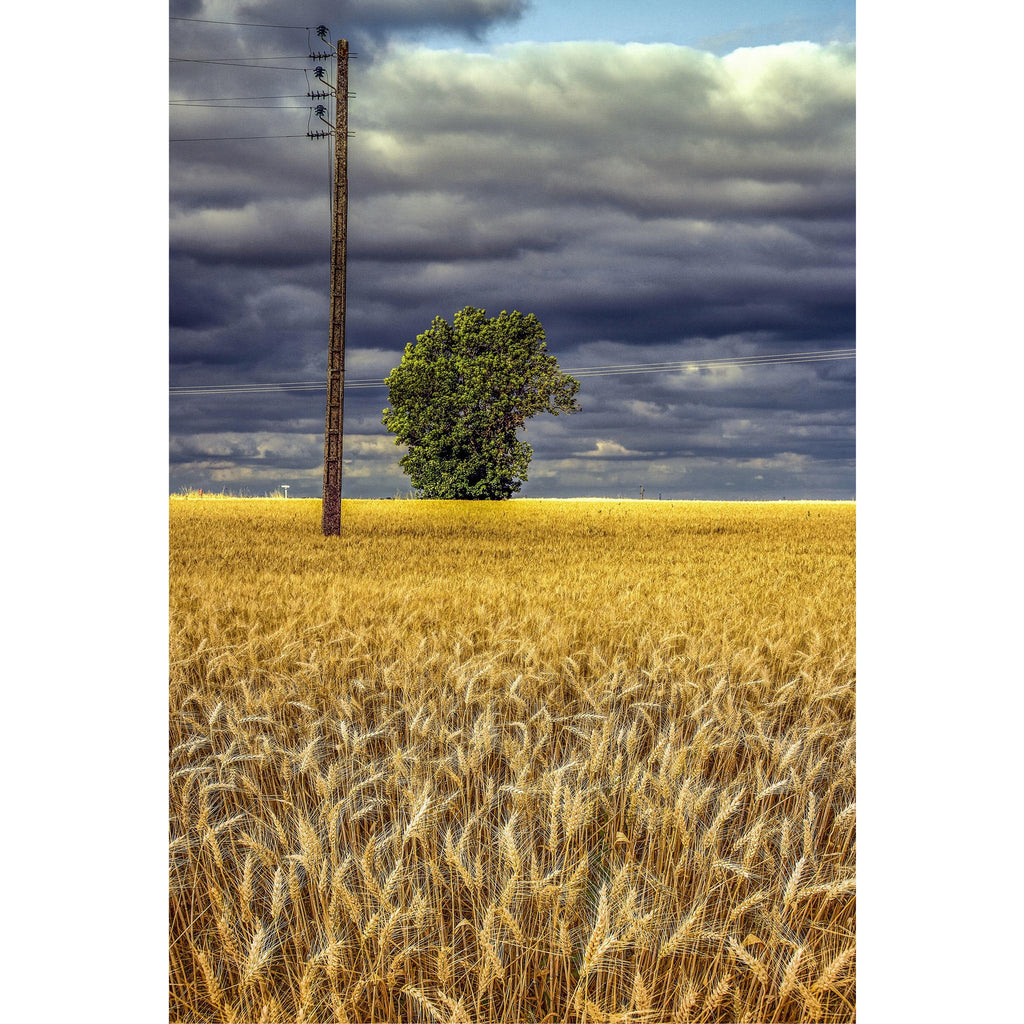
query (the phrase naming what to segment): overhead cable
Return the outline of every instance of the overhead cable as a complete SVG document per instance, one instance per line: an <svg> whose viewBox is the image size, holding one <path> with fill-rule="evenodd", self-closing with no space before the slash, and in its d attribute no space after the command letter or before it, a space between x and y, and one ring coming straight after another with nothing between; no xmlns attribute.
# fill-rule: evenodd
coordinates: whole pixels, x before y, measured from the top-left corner
<svg viewBox="0 0 1024 1024"><path fill-rule="evenodd" d="M283 29L310 30L311 26L282 25L261 23L243 23L232 21L224 21L170 16L169 20L173 21L190 22L210 24L228 25L246 27L257 27Z"/></svg>
<svg viewBox="0 0 1024 1024"><path fill-rule="evenodd" d="M659 373L666 374L676 371L808 363L855 358L855 350L841 349L802 353L783 353L774 355L741 357L662 363L613 364L565 370L566 374L583 378L644 373ZM324 391L327 384L317 381L180 386L171 386L170 395L248 394L274 392ZM385 387L387 383L381 378L360 378L345 380L345 390Z"/></svg>
<svg viewBox="0 0 1024 1024"><path fill-rule="evenodd" d="M267 135L263 136L223 137L187 138L171 139L168 141L172 143L185 142L237 141L268 139L303 138L307 136L304 135Z"/></svg>

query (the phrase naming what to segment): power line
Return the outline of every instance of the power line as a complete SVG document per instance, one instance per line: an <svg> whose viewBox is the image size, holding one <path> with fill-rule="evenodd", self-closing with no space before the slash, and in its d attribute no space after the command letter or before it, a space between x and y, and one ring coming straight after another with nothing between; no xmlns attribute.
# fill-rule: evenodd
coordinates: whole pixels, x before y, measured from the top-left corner
<svg viewBox="0 0 1024 1024"><path fill-rule="evenodd" d="M719 357L700 360L607 364L574 368L565 370L567 374L591 375L603 372L628 372L633 369L644 368L645 372L655 372L674 369L713 367L717 365L754 365L778 362L803 361L809 359L854 358L855 349L845 348L731 357ZM234 385L212 385L209 387L237 388L293 386L310 384L317 385L319 381L297 381L266 384L249 383ZM361 378L353 381L368 384L383 384L383 378Z"/></svg>
<svg viewBox="0 0 1024 1024"><path fill-rule="evenodd" d="M709 358L701 360L676 360L656 362L622 363L580 367L568 372L581 372L612 369L625 370L635 367L648 367L711 366L717 364L731 364L739 362L746 363L814 356L825 356L836 357L842 355L851 355L856 352L853 348L811 350L786 353L768 353L757 355Z"/></svg>
<svg viewBox="0 0 1024 1024"><path fill-rule="evenodd" d="M587 370L567 371L583 377L607 375L642 373L691 369L703 369L726 368L730 366L756 366L824 361L855 358L854 354L840 355L816 355L809 354L785 358L757 358L712 364L683 364L649 368L627 367L592 368Z"/></svg>
<svg viewBox="0 0 1024 1024"><path fill-rule="evenodd" d="M230 110L237 109L261 109L282 110L307 109L305 105L254 104L242 104L224 105L217 103L211 103L180 101L172 101L170 105L175 106Z"/></svg>
<svg viewBox="0 0 1024 1024"><path fill-rule="evenodd" d="M802 353L784 353L772 355L657 363L617 364L565 370L568 374L586 378L590 377L647 373L668 373L675 370L765 366L819 362L855 358L855 350L841 349ZM282 391L323 391L327 385L316 381L296 381L264 384L234 384L199 386L178 386L169 388L171 395L248 394ZM383 378L348 379L345 383L346 389L378 388L386 386Z"/></svg>
<svg viewBox="0 0 1024 1024"><path fill-rule="evenodd" d="M267 135L265 136L224 137L189 138L171 139L168 141L172 143L187 142L231 141L241 141L271 139L302 138L308 137L305 135Z"/></svg>
<svg viewBox="0 0 1024 1024"><path fill-rule="evenodd" d="M187 62L223 66L234 66L254 69L277 70L287 70L291 72L305 70L299 67L272 65L250 64L221 60L186 58L170 58L170 62ZM301 59L308 59L307 56Z"/></svg>
<svg viewBox="0 0 1024 1024"><path fill-rule="evenodd" d="M280 25L265 23L243 23L224 20L181 18L172 16L171 20L185 21L210 24L237 25L245 27L286 28L306 31L310 51L304 54L267 55L193 58L174 56L169 57L170 63L193 63L220 66L254 68L271 70L302 71L306 77L306 84L309 89L308 69L301 66L290 66L256 63L281 59L301 61L334 59L338 56L333 45L329 51L316 51L310 38L311 26ZM305 106L238 102L253 99L305 98L300 94L289 94L281 96L246 97L170 100L169 106L192 107L206 107L214 109L251 109L302 110ZM218 141L255 141L311 137L318 138L327 133L310 133L308 123L306 134L279 134L255 136L231 136L172 138L170 143L202 143ZM326 40L328 31L325 26L317 26L317 35ZM323 77L324 72L321 67L316 67L317 77ZM316 98L309 90L305 97Z"/></svg>
<svg viewBox="0 0 1024 1024"><path fill-rule="evenodd" d="M280 25L261 23L242 23L231 21L224 21L170 16L169 20L176 21L210 24L229 25L247 27L255 27L302 30L309 31L311 26Z"/></svg>
<svg viewBox="0 0 1024 1024"><path fill-rule="evenodd" d="M569 374L586 374L606 371L627 372L634 368L649 368L651 373L663 369L714 367L716 365L753 365L783 361L801 361L811 358L854 358L855 348L833 348L829 349L742 356L715 357L699 360L676 360L657 362L621 363L579 367L562 371ZM239 387L276 387L286 385L318 384L318 381L296 381L265 384L246 383L235 385L210 385L214 387L234 388ZM354 379L362 383L383 383L383 378Z"/></svg>
<svg viewBox="0 0 1024 1024"><path fill-rule="evenodd" d="M169 100L170 104L192 102L213 102L242 101L266 99L304 98L307 94L278 94L276 95L236 97L218 97L214 98L204 97L191 97L185 100Z"/></svg>
<svg viewBox="0 0 1024 1024"><path fill-rule="evenodd" d="M189 58L170 56L169 60L173 62L178 61L192 61L215 62L242 60L265 60L288 59L332 59L335 55L326 53L315 55L310 54L266 55L262 56L230 55L219 57Z"/></svg>

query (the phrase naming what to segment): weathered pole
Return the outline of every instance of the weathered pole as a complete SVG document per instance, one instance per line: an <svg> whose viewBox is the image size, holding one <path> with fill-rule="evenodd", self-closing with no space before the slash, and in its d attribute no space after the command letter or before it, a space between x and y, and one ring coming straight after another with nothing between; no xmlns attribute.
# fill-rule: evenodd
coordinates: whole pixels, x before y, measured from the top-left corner
<svg viewBox="0 0 1024 1024"><path fill-rule="evenodd" d="M340 536L340 525L343 442L343 418L345 345L347 225L348 41L343 39L337 42L335 123L333 136L334 142L333 199L329 352L328 359L323 488L322 531L324 536Z"/></svg>

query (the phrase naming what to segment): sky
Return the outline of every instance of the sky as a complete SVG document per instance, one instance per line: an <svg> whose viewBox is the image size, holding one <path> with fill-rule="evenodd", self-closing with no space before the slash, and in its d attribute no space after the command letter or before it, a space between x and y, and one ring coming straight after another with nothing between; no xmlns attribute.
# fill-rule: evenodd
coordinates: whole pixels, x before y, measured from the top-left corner
<svg viewBox="0 0 1024 1024"><path fill-rule="evenodd" d="M855 14L852 2L567 3L550 0L408 0L229 3L219 0L171 0L169 31L170 77L170 488L267 494L287 483L291 498L321 495L330 253L330 169L327 143L307 138L313 61L300 56L324 47L304 26L326 25L359 55L350 64L349 218L346 380L379 382L433 318L469 306L536 313L562 369L610 368L581 377L580 414L533 419L522 434L535 450L521 497L662 497L666 499L855 498ZM346 388L344 498L405 496L410 487L397 462L403 453L381 424L385 387ZM241 390L239 386L313 382L291 390ZM281 27L212 24L223 20Z"/></svg>

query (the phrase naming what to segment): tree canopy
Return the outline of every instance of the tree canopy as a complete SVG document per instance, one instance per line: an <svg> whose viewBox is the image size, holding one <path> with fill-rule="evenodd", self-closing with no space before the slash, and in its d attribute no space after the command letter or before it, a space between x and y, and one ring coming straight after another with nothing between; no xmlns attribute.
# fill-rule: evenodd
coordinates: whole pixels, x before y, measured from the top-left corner
<svg viewBox="0 0 1024 1024"><path fill-rule="evenodd" d="M557 360L547 353L544 329L535 315L512 311L488 318L485 310L468 306L454 315L452 324L438 315L428 330L407 345L401 363L386 377L390 406L383 411L383 424L396 435L396 444L409 446L399 463L423 498L504 499L517 492L527 477L526 471L533 453L531 446L517 438L516 431L537 413L572 413L581 410L575 398L580 382L559 370Z"/></svg>

